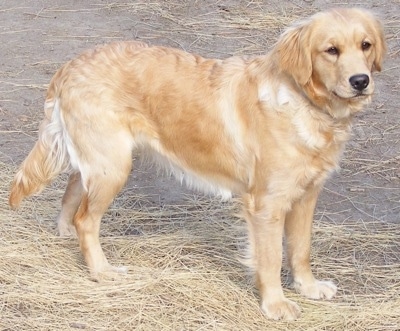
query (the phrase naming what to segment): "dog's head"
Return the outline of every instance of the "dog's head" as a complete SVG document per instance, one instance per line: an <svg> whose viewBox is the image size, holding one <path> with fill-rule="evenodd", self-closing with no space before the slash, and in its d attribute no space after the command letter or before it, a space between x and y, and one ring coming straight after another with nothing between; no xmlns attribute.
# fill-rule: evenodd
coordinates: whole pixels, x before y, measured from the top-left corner
<svg viewBox="0 0 400 331"><path fill-rule="evenodd" d="M356 106L369 100L374 90L374 85L371 75L372 71L381 71L382 62L386 49L382 25L372 14L365 10L352 8L354 9L336 9L314 15L309 20L301 22L287 30L278 41L276 49L278 53L279 65L282 70L292 77L314 103L321 107L335 108L335 104Z"/></svg>

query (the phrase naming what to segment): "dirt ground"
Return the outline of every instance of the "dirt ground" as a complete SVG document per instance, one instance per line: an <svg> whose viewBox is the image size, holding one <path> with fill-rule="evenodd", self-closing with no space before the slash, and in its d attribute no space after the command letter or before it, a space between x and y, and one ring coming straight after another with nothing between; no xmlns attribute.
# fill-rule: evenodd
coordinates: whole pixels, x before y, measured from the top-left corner
<svg viewBox="0 0 400 331"><path fill-rule="evenodd" d="M136 39L149 43L177 47L209 57L223 58L235 54L261 54L271 47L283 28L294 20L334 6L351 6L345 1L282 1L196 0L144 2L123 0L108 1L48 0L0 0L0 162L13 167L18 165L28 153L36 139L38 125L43 116L43 104L46 87L58 67L87 48L110 41ZM389 48L383 71L375 76L377 86L373 103L358 118L354 126L353 137L345 152L340 171L332 176L321 195L314 219L331 221L337 224L360 221L364 222L375 221L400 224L400 119L399 109L400 97L400 0L363 1L363 7L373 10L381 17L385 27ZM149 204L162 208L166 205L179 205L188 195L193 197L198 194L182 187L172 178L160 177L155 170L137 162L128 184L129 190L137 189L141 194L147 195ZM8 209L5 199L0 201L0 209Z"/></svg>

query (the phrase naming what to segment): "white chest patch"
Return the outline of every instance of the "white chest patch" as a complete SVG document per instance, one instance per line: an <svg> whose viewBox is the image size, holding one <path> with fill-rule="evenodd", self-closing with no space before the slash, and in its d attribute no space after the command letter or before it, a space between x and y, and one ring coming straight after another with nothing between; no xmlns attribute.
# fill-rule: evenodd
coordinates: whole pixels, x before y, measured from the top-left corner
<svg viewBox="0 0 400 331"><path fill-rule="evenodd" d="M277 97L277 101L279 106L281 106L289 103L291 99L291 95L289 90L285 85L281 84L279 87Z"/></svg>
<svg viewBox="0 0 400 331"><path fill-rule="evenodd" d="M265 102L273 107L279 107L288 104L292 99L290 91L286 85L281 84L275 89L270 82L266 82L261 85L258 92L259 100Z"/></svg>
<svg viewBox="0 0 400 331"><path fill-rule="evenodd" d="M326 140L323 134L319 130L318 126L315 125L315 122L310 115L303 111L299 110L299 111L295 113L292 122L296 129L298 135L302 139L306 146L312 149L320 149L326 144Z"/></svg>

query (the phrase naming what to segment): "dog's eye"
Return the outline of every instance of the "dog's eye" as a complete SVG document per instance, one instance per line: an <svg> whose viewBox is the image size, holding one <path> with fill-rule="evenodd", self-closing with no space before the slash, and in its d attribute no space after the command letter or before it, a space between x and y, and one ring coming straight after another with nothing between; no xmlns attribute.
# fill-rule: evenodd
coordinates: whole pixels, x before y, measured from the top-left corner
<svg viewBox="0 0 400 331"><path fill-rule="evenodd" d="M333 46L329 48L325 51L329 54L332 55L338 55L339 53L339 52L338 48L337 48Z"/></svg>
<svg viewBox="0 0 400 331"><path fill-rule="evenodd" d="M362 50L364 50L364 51L369 49L371 46L372 45L368 42L364 41L361 46L362 46Z"/></svg>

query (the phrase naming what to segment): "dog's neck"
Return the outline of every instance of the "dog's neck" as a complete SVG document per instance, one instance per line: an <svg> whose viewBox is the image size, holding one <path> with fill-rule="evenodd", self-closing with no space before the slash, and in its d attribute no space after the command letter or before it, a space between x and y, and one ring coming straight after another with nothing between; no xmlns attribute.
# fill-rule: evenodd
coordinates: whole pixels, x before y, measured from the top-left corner
<svg viewBox="0 0 400 331"><path fill-rule="evenodd" d="M336 96L332 93L327 92L324 88L317 85L311 80L309 80L304 87L299 87L307 97L313 105L320 109L324 112L328 114L336 121L341 121L345 122L350 121L354 118L354 115L363 110L364 106L370 102L371 97L366 97L361 100L356 98L350 99L343 99Z"/></svg>

